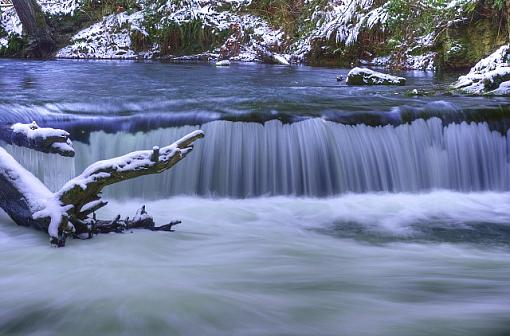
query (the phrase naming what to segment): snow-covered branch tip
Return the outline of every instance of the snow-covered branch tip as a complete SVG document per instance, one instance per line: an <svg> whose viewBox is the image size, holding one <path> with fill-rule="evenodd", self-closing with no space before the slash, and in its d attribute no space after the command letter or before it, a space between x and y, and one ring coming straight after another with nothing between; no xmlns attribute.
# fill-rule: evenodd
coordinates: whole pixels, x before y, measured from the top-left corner
<svg viewBox="0 0 510 336"><path fill-rule="evenodd" d="M0 127L0 139L10 144L22 147L33 149L41 152L57 154L63 156L70 157L74 157L75 153L72 142L69 138L69 133L63 130L50 128L45 128L39 127L35 121L30 124L24 124L18 123L8 127Z"/></svg>
<svg viewBox="0 0 510 336"><path fill-rule="evenodd" d="M172 144L163 148L155 147L150 150L143 150L130 153L123 156L106 160L96 162L85 169L83 173L68 182L64 186L57 194L62 204L73 205L72 216L79 218L90 212L91 207L95 208L104 206L106 203L98 203L102 189L107 186L115 183L145 175L160 173L169 169L186 156L192 149L192 143L197 140L204 137L203 131L196 131L189 134Z"/></svg>

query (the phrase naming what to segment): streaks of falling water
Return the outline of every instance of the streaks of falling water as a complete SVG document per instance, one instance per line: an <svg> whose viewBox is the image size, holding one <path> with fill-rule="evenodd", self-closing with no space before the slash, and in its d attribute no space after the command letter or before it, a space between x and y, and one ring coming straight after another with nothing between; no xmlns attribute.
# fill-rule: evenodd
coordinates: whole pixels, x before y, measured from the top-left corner
<svg viewBox="0 0 510 336"><path fill-rule="evenodd" d="M510 190L509 137L489 130L486 123L454 124L444 126L438 118L421 120L399 126L371 127L364 125L350 126L314 119L292 124L283 124L278 121L271 121L264 124L216 121L202 125L207 137L195 146L194 152L170 171L162 175L139 178L110 188L106 193L115 197L140 197L155 198L181 194L193 194L240 198L264 195L301 195L322 197L349 192L415 192L433 189L446 189L462 191ZM138 149L168 144L197 127L186 126L133 134L119 133L115 135L98 132L91 135L90 144L76 143L77 158L68 162L68 170L80 172L90 163ZM50 181L56 177L40 171L38 173L55 185L62 181ZM51 159L42 159L38 166L45 166ZM20 158L24 163L28 158Z"/></svg>

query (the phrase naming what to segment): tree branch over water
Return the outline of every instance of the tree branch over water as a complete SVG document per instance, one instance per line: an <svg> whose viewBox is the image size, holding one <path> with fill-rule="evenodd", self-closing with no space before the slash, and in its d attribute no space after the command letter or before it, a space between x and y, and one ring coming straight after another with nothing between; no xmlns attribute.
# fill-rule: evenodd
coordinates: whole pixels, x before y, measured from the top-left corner
<svg viewBox="0 0 510 336"><path fill-rule="evenodd" d="M112 221L102 221L95 218L94 212L108 204L101 199L101 192L106 186L145 175L158 174L170 169L192 151L193 147L192 143L205 136L202 131L195 131L168 146L161 148L155 147L151 150L136 151L123 156L97 162L88 167L83 173L67 182L60 191L53 193L38 179L21 165L1 147L0 150L0 191L0 206L18 225L34 227L41 230L47 230L54 245L63 246L68 235L82 238L91 238L94 233L118 232L134 228L145 228L154 231L172 231L172 227L180 222L173 222L158 228L143 206L134 218L121 220L120 216ZM9 128L1 128L0 138L10 143L49 153L54 153L66 156L74 156L74 150L66 132L62 130L39 128L35 123L29 125L17 124Z"/></svg>

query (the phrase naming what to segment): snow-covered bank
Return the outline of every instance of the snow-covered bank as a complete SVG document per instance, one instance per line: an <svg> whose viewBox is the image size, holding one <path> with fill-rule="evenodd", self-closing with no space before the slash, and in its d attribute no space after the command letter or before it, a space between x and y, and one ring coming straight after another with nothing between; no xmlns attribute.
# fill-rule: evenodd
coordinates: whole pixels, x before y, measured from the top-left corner
<svg viewBox="0 0 510 336"><path fill-rule="evenodd" d="M215 1L190 0L178 3L170 1L161 6L154 4L143 6L143 9L130 15L123 13L112 14L96 24L76 34L72 39L70 45L62 49L57 53L57 57L64 58L151 58L159 56L184 60L194 58L189 55L182 57L181 52L176 45L163 45L153 42L145 43L143 50L137 50L132 39L134 33L139 33L144 42L150 41L153 36L149 36L149 30L154 34L164 36L168 34L178 39L179 34L183 34L182 39L187 39L178 43L200 43L189 39L201 37L188 36L195 33L195 29L202 34L211 34L220 42L215 46L209 49L205 46L202 56L195 58L208 60L223 59L229 59L235 61L262 61L266 54L272 55L276 52L283 49L286 39L285 33L280 29L274 29L262 18L240 11L250 1ZM286 60L290 56L282 56Z"/></svg>
<svg viewBox="0 0 510 336"><path fill-rule="evenodd" d="M125 13L113 14L104 18L102 22L97 23L86 29L81 31L72 37L70 45L58 51L56 58L85 58L108 59L131 59L139 57L146 58L151 58L155 47L143 52L138 53L132 49L132 45L131 34L136 32L144 36L148 36L147 32L143 27L142 23L143 19L143 12L140 11L129 15Z"/></svg>
<svg viewBox="0 0 510 336"><path fill-rule="evenodd" d="M495 52L475 65L467 75L460 77L453 87L456 89L466 93L473 94L502 95L510 95L510 45L504 45Z"/></svg>
<svg viewBox="0 0 510 336"><path fill-rule="evenodd" d="M261 62L283 64L300 62L315 65L373 65L413 69L432 70L446 63L453 68L473 64L495 46L501 45L499 28L483 27L473 31L481 36L469 36L468 40L480 40L481 47L475 47L476 42L468 42L461 33L468 28L475 8L485 5L479 0L428 2L422 5L412 2L360 0L338 0L291 2L284 6L279 2L269 2L246 0L176 0L158 1L134 0L123 4L92 2L83 0L59 0L50 2L41 1L43 9L51 18L66 16L68 26L76 18L76 29L68 44L58 51L57 58L89 58L108 59L161 58L179 61L204 61ZM12 7L2 14L0 36L0 52L11 43L11 49L23 48L22 42L10 38L21 36L21 24ZM90 25L84 29L80 30L85 20ZM67 27L65 40L69 39ZM57 20L52 24L56 25L61 21Z"/></svg>

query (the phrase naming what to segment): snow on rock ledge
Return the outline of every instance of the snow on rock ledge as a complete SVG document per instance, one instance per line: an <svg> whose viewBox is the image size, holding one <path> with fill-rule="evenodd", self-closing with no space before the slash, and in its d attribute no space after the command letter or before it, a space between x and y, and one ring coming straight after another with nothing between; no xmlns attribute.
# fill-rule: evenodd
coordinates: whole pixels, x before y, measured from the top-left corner
<svg viewBox="0 0 510 336"><path fill-rule="evenodd" d="M483 95L483 94L494 95L510 95L510 45L506 45L501 47L491 55L477 63L470 71L467 75L459 77L458 81L453 86L453 88L462 92L470 94Z"/></svg>
<svg viewBox="0 0 510 336"><path fill-rule="evenodd" d="M347 84L352 85L401 85L399 86L405 85L406 79L402 77L398 77L374 71L369 69L363 68L353 68L349 73L347 79Z"/></svg>
<svg viewBox="0 0 510 336"><path fill-rule="evenodd" d="M140 57L148 58L151 52L137 53L132 48L131 33L138 32L145 36L149 35L143 28L142 24L143 18L143 12L139 11L129 15L122 13L109 15L100 22L95 24L88 28L77 33L72 39L70 45L60 50L55 57L60 58L86 58L109 59L132 59Z"/></svg>

